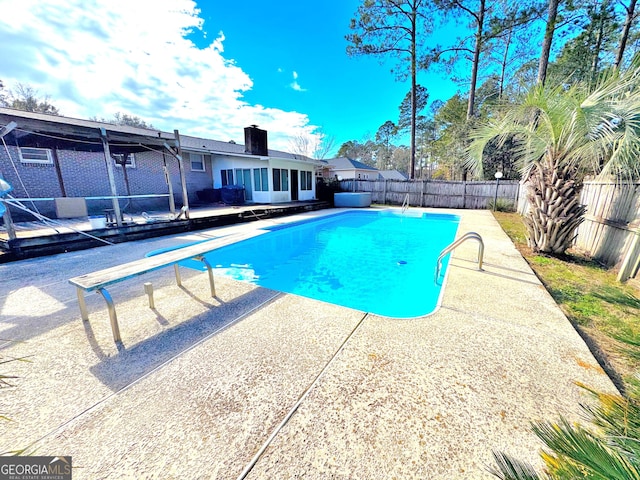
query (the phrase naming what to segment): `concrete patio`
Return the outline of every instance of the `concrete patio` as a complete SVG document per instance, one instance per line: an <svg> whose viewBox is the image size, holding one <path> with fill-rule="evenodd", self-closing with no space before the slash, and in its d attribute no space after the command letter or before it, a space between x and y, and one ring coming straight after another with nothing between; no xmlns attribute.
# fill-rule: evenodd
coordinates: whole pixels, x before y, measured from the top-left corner
<svg viewBox="0 0 640 480"><path fill-rule="evenodd" d="M494 478L487 472L495 449L539 465L540 444L528 428L532 421L556 419L560 414L579 421L579 403L590 399L576 382L606 391L616 391L581 339L488 211L426 210L461 215L459 235L471 230L481 234L485 242L485 271L476 271L476 243L465 243L453 253L441 308L431 316L408 320L390 319L217 277L217 296L211 299L205 273L183 270L183 287L176 286L171 267L110 287L117 307L124 347L118 351L112 339L106 306L99 294L86 297L91 321L81 322L74 288L66 282L71 277L143 257L146 252L220 234L335 213L328 210L218 229L146 240L0 265L0 339L9 340L0 348L0 357L29 356L29 361L4 364L0 373L15 375L14 388L0 390L0 412L13 420L0 422L0 452L28 447L38 455L72 455L75 479L122 478L170 478L271 479L302 478L381 479L402 478L441 479ZM142 283L154 284L156 309L149 309ZM433 272L425 272L425 282L432 281Z"/></svg>

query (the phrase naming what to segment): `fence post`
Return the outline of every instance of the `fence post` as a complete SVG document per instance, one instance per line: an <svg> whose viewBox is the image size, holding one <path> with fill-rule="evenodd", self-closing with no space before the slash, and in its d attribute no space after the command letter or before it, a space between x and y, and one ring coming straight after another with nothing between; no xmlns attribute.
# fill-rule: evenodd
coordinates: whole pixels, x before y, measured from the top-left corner
<svg viewBox="0 0 640 480"><path fill-rule="evenodd" d="M383 202L382 200L383 205L386 205L386 200L387 184L387 180L385 177L384 181L383 194Z"/></svg>
<svg viewBox="0 0 640 480"><path fill-rule="evenodd" d="M424 181L425 180L421 179L421 184L420 199L419 206L422 207L423 207L424 189Z"/></svg>
<svg viewBox="0 0 640 480"><path fill-rule="evenodd" d="M630 278L638 267L640 260L640 229L635 232L635 234L630 246L625 255L617 277L618 282L623 282Z"/></svg>
<svg viewBox="0 0 640 480"><path fill-rule="evenodd" d="M466 188L467 182L465 181L463 181L463 203L462 208L465 209L466 207Z"/></svg>

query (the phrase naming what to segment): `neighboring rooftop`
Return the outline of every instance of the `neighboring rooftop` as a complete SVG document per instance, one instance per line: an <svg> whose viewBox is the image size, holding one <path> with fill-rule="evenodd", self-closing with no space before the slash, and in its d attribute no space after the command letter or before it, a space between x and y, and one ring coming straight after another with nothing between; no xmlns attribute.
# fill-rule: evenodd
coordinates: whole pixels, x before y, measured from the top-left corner
<svg viewBox="0 0 640 480"><path fill-rule="evenodd" d="M406 175L401 172L397 170L380 170L379 173L380 177L385 180L403 180L403 181L408 179Z"/></svg>
<svg viewBox="0 0 640 480"><path fill-rule="evenodd" d="M376 168L365 164L359 161L346 157L339 157L335 158L326 160L330 167L331 167L335 170L354 169L359 169L377 171Z"/></svg>

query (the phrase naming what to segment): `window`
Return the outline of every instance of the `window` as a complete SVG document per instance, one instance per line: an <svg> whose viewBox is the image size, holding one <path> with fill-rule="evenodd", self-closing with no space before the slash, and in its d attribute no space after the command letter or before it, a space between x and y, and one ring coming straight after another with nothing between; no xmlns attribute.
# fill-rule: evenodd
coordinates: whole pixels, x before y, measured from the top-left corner
<svg viewBox="0 0 640 480"><path fill-rule="evenodd" d="M135 159L135 157L133 153L131 153L127 155L126 160L126 164L127 168L136 168ZM114 159L116 166L122 167L124 156L123 154L111 154Z"/></svg>
<svg viewBox="0 0 640 480"><path fill-rule="evenodd" d="M288 180L288 169L283 169L273 168L273 180L274 186L273 191L289 191Z"/></svg>
<svg viewBox="0 0 640 480"><path fill-rule="evenodd" d="M268 178L268 168L253 168L254 179L255 191L269 191Z"/></svg>
<svg viewBox="0 0 640 480"><path fill-rule="evenodd" d="M205 172L205 164L204 155L195 153L189 153L189 157L191 166L191 171L200 172Z"/></svg>
<svg viewBox="0 0 640 480"><path fill-rule="evenodd" d="M312 190L312 183L313 173L310 171L301 171L300 174L300 186L301 190Z"/></svg>
<svg viewBox="0 0 640 480"><path fill-rule="evenodd" d="M221 170L221 176L222 186L230 185L234 185L233 174L233 169L227 169L225 170Z"/></svg>
<svg viewBox="0 0 640 480"><path fill-rule="evenodd" d="M19 150L20 154L20 159L22 163L54 164L52 159L51 150L42 148L21 147Z"/></svg>

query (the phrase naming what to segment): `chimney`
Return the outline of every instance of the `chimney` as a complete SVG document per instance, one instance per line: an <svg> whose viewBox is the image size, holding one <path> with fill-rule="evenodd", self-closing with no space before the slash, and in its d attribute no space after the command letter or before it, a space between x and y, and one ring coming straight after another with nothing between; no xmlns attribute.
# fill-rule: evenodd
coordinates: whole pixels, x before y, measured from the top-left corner
<svg viewBox="0 0 640 480"><path fill-rule="evenodd" d="M245 153L262 156L268 156L267 135L267 131L259 129L256 125L252 125L244 129L245 137Z"/></svg>

